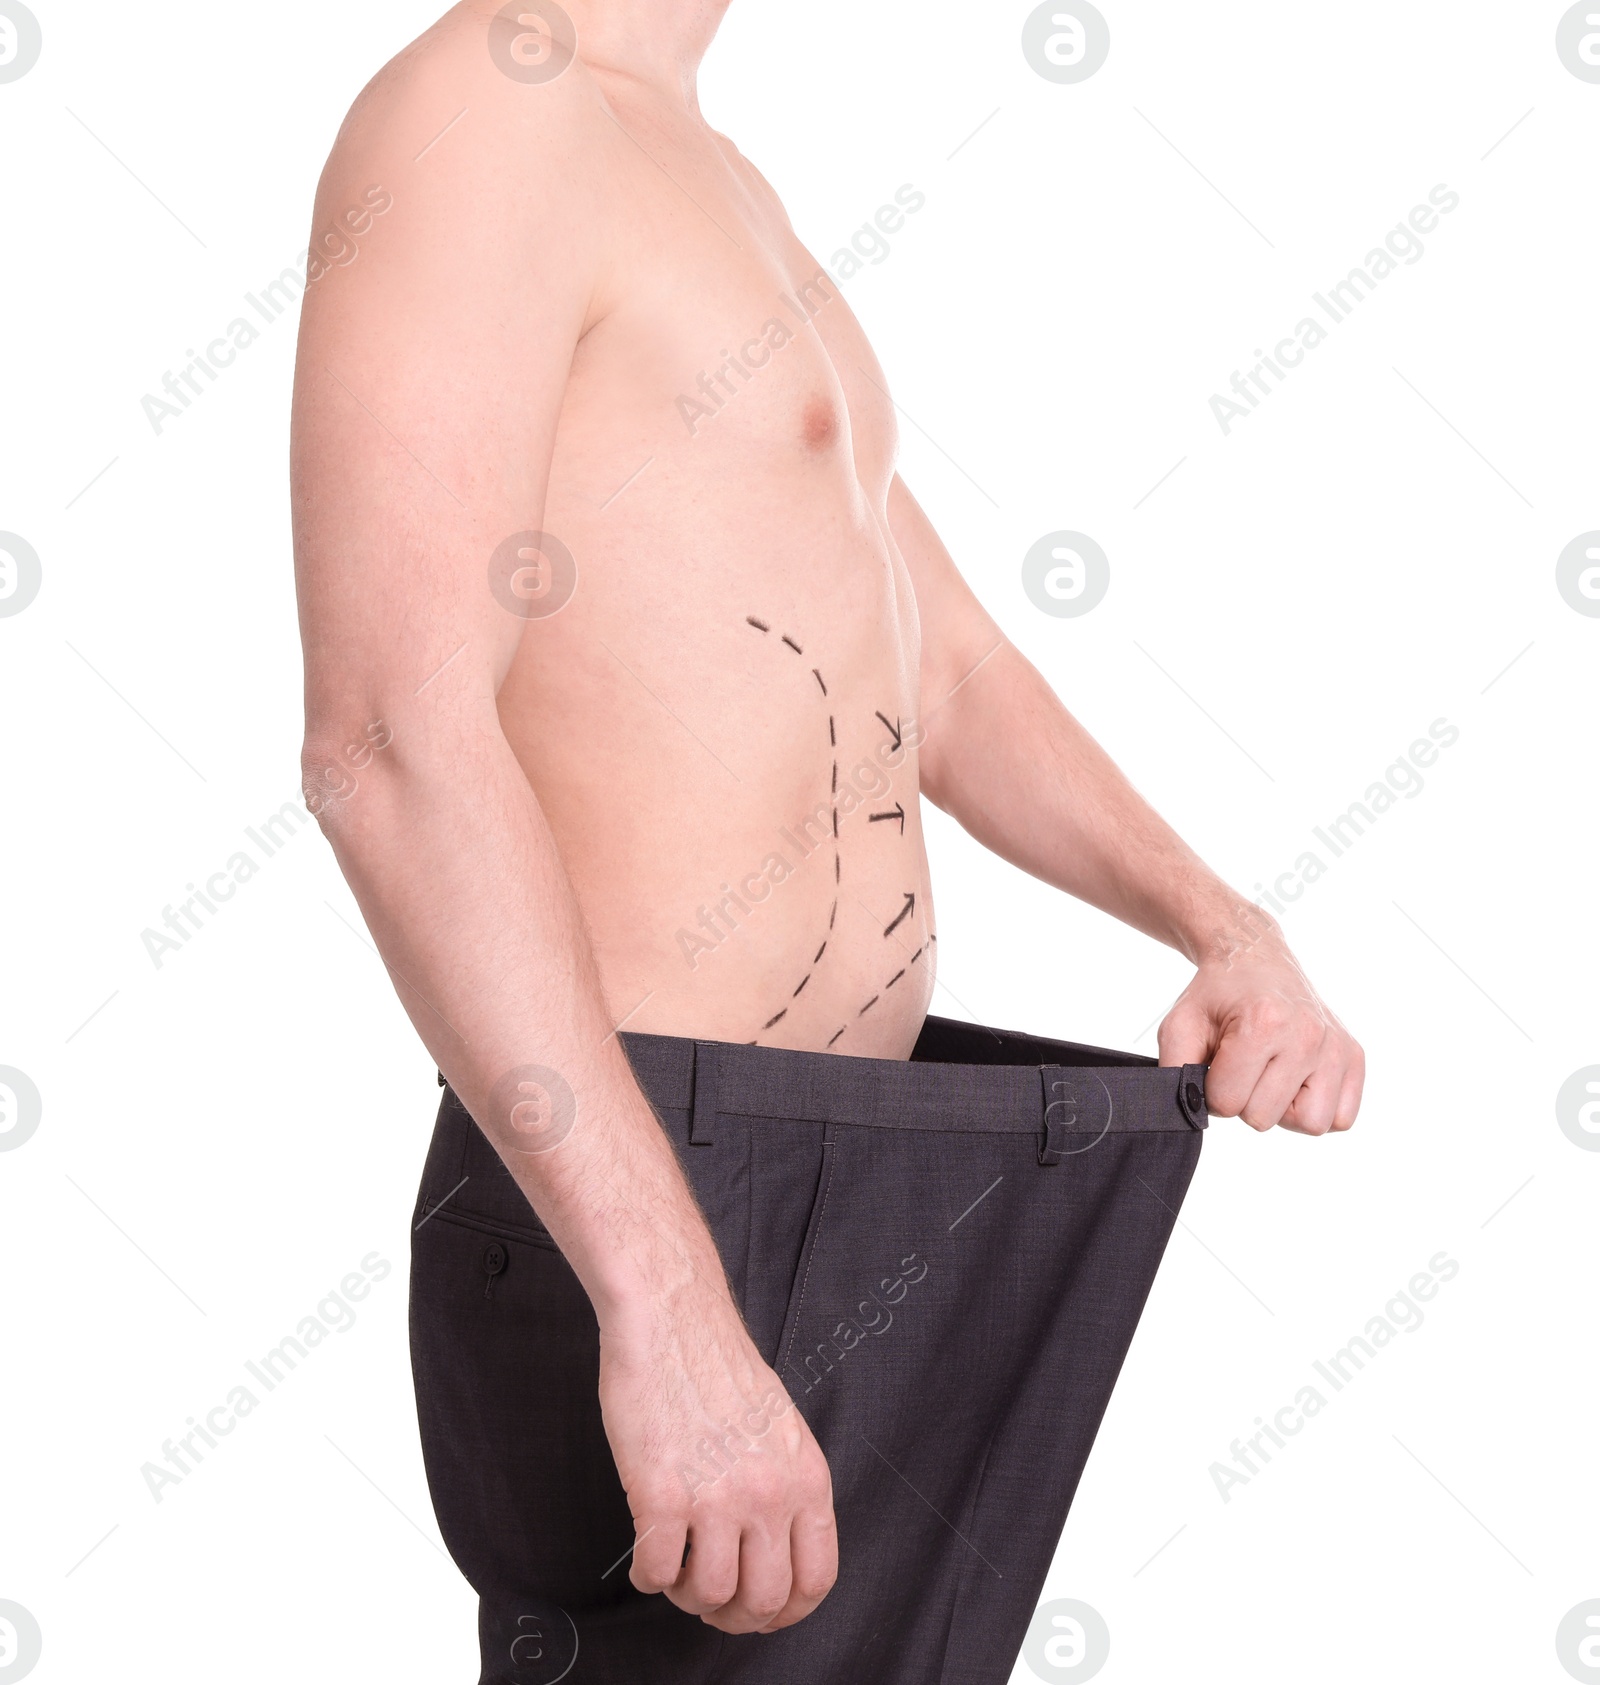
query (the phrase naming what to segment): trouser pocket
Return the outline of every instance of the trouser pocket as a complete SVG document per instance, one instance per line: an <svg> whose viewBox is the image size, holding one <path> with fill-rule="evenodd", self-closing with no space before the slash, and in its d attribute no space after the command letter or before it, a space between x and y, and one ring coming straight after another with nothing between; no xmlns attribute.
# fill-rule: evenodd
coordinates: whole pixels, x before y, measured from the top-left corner
<svg viewBox="0 0 1600 1685"><path fill-rule="evenodd" d="M834 1165L833 1127L825 1124L774 1124L757 1120L749 1126L749 1234L743 1309L751 1336L763 1358L781 1373L783 1358L805 1300L807 1281L824 1223Z"/></svg>
<svg viewBox="0 0 1600 1685"><path fill-rule="evenodd" d="M592 1597L601 1575L626 1546L632 1525L604 1431L598 1400L598 1335L592 1307L576 1276L549 1238L446 1207L421 1223L412 1238L410 1342L419 1427L428 1481L442 1535L460 1569L483 1597L514 1589L539 1592L569 1607L575 1598Z"/></svg>

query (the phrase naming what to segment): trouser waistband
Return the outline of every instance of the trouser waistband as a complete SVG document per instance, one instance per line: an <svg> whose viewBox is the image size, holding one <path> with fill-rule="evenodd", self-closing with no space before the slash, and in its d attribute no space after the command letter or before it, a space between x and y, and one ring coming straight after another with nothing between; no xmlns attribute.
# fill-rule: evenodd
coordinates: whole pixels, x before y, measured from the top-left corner
<svg viewBox="0 0 1600 1685"><path fill-rule="evenodd" d="M719 1116L936 1132L1037 1134L1040 1164L1052 1164L1112 1133L1183 1131L1206 1129L1205 1065L1163 1067L1140 1055L928 1017L909 1061L875 1059L630 1032L619 1036L646 1096L659 1108L691 1112L690 1144L712 1144Z"/></svg>

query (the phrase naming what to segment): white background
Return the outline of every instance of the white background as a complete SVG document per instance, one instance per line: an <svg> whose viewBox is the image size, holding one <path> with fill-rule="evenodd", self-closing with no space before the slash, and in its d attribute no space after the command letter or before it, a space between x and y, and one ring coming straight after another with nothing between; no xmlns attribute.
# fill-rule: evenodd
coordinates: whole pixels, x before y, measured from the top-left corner
<svg viewBox="0 0 1600 1685"><path fill-rule="evenodd" d="M928 202L849 289L904 409L904 470L988 606L1141 788L1217 869L1246 892L1279 874L1441 717L1461 739L1285 916L1312 978L1370 1051L1367 1105L1351 1136L1319 1142L1216 1124L1045 1591L1090 1603L1110 1625L1110 1682L1559 1681L1556 1623L1600 1588L1596 1551L1594 1207L1600 1162L1557 1129L1556 1089L1600 1054L1595 977L1595 678L1600 629L1556 592L1556 555L1599 521L1594 321L1600 88L1567 72L1553 45L1562 5L1351 1L1339 7L1103 0L1113 49L1092 80L1061 87L1033 73L1019 49L1026 4L737 0L702 78L705 110L765 170L824 259L908 181ZM139 936L296 792L300 696L285 474L294 320L286 317L158 438L139 403L304 249L316 176L347 105L372 71L433 19L428 0L283 0L272 6L37 1L44 57L0 94L4 228L0 523L39 549L44 588L0 629L6 803L0 1055L43 1091L43 1126L0 1162L4 1477L0 1593L36 1615L46 1643L36 1679L465 1681L475 1676L474 1599L438 1546L415 1436L405 1338L407 1222L438 1091L321 838L296 837L159 971ZM1187 970L1175 956L998 864L932 814L946 1013L1146 1051ZM395 1269L331 1339L158 1506L139 1472L372 1250ZM1462 203L1270 400L1224 437L1207 403L1443 182ZM1442 1250L1461 1266L1426 1312L1225 1504L1209 1472ZM1088 532L1111 558L1110 594L1084 618L1048 618L1021 591L1023 553L1054 529Z"/></svg>

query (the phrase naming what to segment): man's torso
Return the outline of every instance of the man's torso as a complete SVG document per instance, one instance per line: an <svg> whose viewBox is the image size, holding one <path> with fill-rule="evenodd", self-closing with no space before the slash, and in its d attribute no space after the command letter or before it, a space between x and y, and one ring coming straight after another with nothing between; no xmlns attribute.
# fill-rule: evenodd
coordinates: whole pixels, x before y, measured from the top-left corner
<svg viewBox="0 0 1600 1685"><path fill-rule="evenodd" d="M917 799L918 625L912 587L886 523L897 436L885 379L835 280L802 248L766 185L725 141L578 61L567 71L592 89L610 203L598 207L612 256L603 310L578 344L562 406L542 529L573 556L577 584L558 613L544 614L540 591L562 591L559 562L527 554L530 618L498 699L503 728L545 811L588 924L609 1004L628 1029L895 1058L908 1054L932 994L935 931Z"/></svg>

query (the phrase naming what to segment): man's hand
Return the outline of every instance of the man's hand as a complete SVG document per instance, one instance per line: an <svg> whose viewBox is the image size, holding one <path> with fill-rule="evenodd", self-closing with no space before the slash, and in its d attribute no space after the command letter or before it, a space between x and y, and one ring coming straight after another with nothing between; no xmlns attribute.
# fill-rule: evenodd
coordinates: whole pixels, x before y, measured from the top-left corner
<svg viewBox="0 0 1600 1685"><path fill-rule="evenodd" d="M1365 1069L1362 1049L1314 992L1275 926L1243 945L1204 958L1195 977L1159 1027L1161 1065L1210 1064L1206 1099L1212 1113L1240 1117L1259 1132L1276 1126L1312 1136L1351 1128L1361 1100Z"/></svg>
<svg viewBox="0 0 1600 1685"><path fill-rule="evenodd" d="M629 1577L640 1591L666 1594L672 1603L726 1633L771 1632L799 1621L821 1603L837 1577L837 1545L830 1476L823 1454L779 1379L758 1354L727 1296L697 1286L672 1302L625 1313L602 1324L600 1398L607 1435L634 1517L637 1541Z"/></svg>

